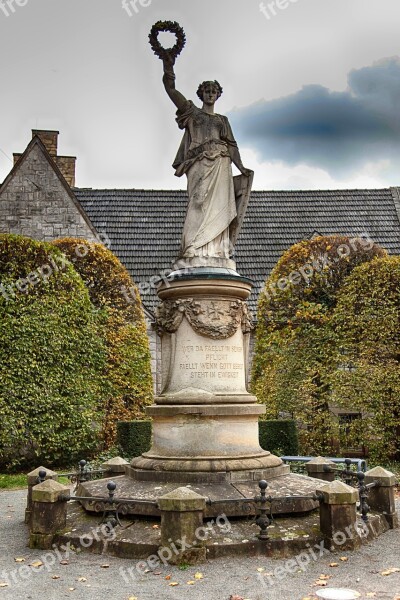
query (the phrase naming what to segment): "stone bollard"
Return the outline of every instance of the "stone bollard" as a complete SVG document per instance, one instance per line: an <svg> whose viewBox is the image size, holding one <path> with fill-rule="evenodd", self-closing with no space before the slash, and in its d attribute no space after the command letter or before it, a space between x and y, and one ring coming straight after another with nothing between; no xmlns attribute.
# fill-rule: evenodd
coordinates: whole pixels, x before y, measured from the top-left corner
<svg viewBox="0 0 400 600"><path fill-rule="evenodd" d="M39 477L39 472L44 471L46 474L45 480L50 479L57 481L58 479L58 474L51 470L41 466L34 470L30 472L27 476L28 493L27 496L27 506L25 510L25 524L29 524L31 516L32 506L32 491L33 487L37 485Z"/></svg>
<svg viewBox="0 0 400 600"><path fill-rule="evenodd" d="M67 506L67 502L59 500L60 494L69 494L70 489L54 480L49 479L37 485L32 490L32 505L30 523L30 531L29 546L32 550L36 548L46 550L52 548L54 536L57 531L66 527Z"/></svg>
<svg viewBox="0 0 400 600"><path fill-rule="evenodd" d="M365 485L375 481L379 482L379 486L369 489L367 502L371 510L383 514L388 523L389 527L392 529L399 527L399 519L395 504L395 490L396 478L394 474L379 466L370 470L365 473Z"/></svg>
<svg viewBox="0 0 400 600"><path fill-rule="evenodd" d="M130 465L126 460L121 457L116 457L110 459L101 465L101 467L105 472L105 477L114 476L125 475L126 467Z"/></svg>
<svg viewBox="0 0 400 600"><path fill-rule="evenodd" d="M203 532L203 517L206 506L206 499L186 487L181 487L159 498L158 505L161 512L161 544L159 552L169 564L195 564L206 559L206 549L204 543L204 536L200 536L199 531Z"/></svg>
<svg viewBox="0 0 400 600"><path fill-rule="evenodd" d="M309 477L315 478L326 481L331 482L335 481L335 472L329 472L328 467L335 467L335 463L329 459L319 456L307 462L305 466Z"/></svg>
<svg viewBox="0 0 400 600"><path fill-rule="evenodd" d="M317 493L322 495L322 500L320 506L320 528L324 538L325 547L330 550L334 550L339 547L343 549L354 549L360 546L361 542L359 535L357 533L357 521L356 504L359 497L358 490L349 486L341 481L337 480L317 488Z"/></svg>

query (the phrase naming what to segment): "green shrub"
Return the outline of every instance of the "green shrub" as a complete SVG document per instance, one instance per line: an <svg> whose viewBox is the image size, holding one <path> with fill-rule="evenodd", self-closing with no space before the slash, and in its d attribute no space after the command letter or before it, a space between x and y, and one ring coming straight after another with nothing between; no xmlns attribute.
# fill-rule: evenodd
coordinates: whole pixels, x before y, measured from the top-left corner
<svg viewBox="0 0 400 600"><path fill-rule="evenodd" d="M280 259L266 283L258 304L258 322L255 354L253 363L252 390L266 406L268 419L279 419L288 415L305 425L299 431L302 454L323 454L332 452L332 440L339 435L338 423L330 409L332 394L329 377L335 345L331 321L341 287L349 274L359 265L387 255L384 250L370 241L353 239L342 236L322 236L293 245Z"/></svg>
<svg viewBox="0 0 400 600"><path fill-rule="evenodd" d="M298 434L296 422L293 420L259 420L259 438L260 444L263 449L279 456L298 456L299 452Z"/></svg>
<svg viewBox="0 0 400 600"><path fill-rule="evenodd" d="M89 455L98 448L101 410L102 383L97 375L105 368L105 346L102 340L101 330L104 315L93 307L84 283L71 264L52 245L13 235L0 235L0 275L1 279L0 316L0 466L8 468L32 465L42 462L53 465L75 460L83 455Z"/></svg>
<svg viewBox="0 0 400 600"><path fill-rule="evenodd" d="M152 422L148 420L124 422L120 421L117 424L117 443L125 457L134 458L149 450L151 446L152 428Z"/></svg>
<svg viewBox="0 0 400 600"><path fill-rule="evenodd" d="M363 418L355 421L349 432L353 445L367 445L371 459L382 461L400 457L400 257L395 257L380 258L356 268L348 278L338 296L338 301L332 323L335 334L335 344L336 352L331 378L334 403L344 408L352 407L363 414Z"/></svg>
<svg viewBox="0 0 400 600"><path fill-rule="evenodd" d="M73 262L76 269L87 285L91 300L95 307L106 312L107 316L103 335L107 350L107 359L104 371L104 379L106 387L104 405L104 417L102 429L103 440L105 449L112 447L116 441L117 430L116 425L118 420L125 421L143 418L145 414L145 407L153 401L153 388L150 361L150 353L144 314L138 290L127 270L113 253L102 245L75 238L65 238L52 242Z"/></svg>

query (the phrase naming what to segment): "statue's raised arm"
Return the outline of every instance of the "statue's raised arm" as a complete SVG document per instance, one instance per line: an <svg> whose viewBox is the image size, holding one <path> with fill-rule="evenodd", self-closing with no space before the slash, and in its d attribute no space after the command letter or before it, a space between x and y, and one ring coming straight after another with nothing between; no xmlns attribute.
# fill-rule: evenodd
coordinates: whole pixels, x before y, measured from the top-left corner
<svg viewBox="0 0 400 600"><path fill-rule="evenodd" d="M183 95L183 94L176 89L175 85L175 81L176 77L174 71L174 67L175 59L172 54L167 54L163 59L164 72L163 79L164 86L167 93L170 98L175 105L179 110L183 110L187 103L187 99Z"/></svg>
<svg viewBox="0 0 400 600"><path fill-rule="evenodd" d="M189 200L183 232L180 258L184 259L187 266L212 266L231 267L235 264L230 260L239 231L241 227L250 194L253 172L244 167L237 144L227 117L216 113L213 107L223 91L218 81L205 81L198 86L197 95L202 102L202 108L198 107L175 88L174 64L185 44L186 38L183 30L177 22L161 21L154 25L149 36L151 46L156 55L163 61L164 70L163 81L166 92L177 108L177 124L185 132L173 165L177 176L187 175ZM158 40L158 35L162 30L175 34L177 41L173 48L166 49L161 46ZM232 172L232 163L236 165L242 175L233 177Z"/></svg>

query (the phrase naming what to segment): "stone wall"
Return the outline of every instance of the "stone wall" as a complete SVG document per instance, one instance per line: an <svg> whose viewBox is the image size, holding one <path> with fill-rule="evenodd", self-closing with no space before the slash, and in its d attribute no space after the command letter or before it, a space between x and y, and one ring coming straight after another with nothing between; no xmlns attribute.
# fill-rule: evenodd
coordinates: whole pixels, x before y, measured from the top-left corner
<svg viewBox="0 0 400 600"><path fill-rule="evenodd" d="M16 169L0 190L0 233L11 233L23 235L42 241L50 241L56 238L68 236L83 238L93 240L95 235L84 215L83 211L73 199L73 195L62 182L38 143L33 143L25 157L18 162Z"/></svg>

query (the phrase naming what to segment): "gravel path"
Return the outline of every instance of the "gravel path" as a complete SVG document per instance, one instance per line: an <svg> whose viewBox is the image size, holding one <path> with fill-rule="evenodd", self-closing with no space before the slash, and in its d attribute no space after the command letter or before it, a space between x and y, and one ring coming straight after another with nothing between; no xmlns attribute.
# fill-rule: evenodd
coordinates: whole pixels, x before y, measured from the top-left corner
<svg viewBox="0 0 400 600"><path fill-rule="evenodd" d="M249 600L301 600L305 598L315 599L315 582L322 575L329 575L328 587L348 587L360 592L362 599L371 598L394 600L400 593L400 573L396 572L385 576L380 573L392 567L400 567L400 530L390 531L359 551L333 555L329 554L311 561L304 572L297 568L291 573L285 572L282 578L267 576L271 573L281 574L277 567L284 566L287 561L262 558L243 558L221 559L184 570L169 566L141 575L135 569L136 561L119 559L85 553L77 554L69 552L68 564L59 564L65 555L29 550L26 546L28 533L23 521L26 495L25 491L0 492L0 600L24 600L28 599L55 600L66 598L78 600L126 600L133 598L140 600L188 600L227 600L234 594ZM38 568L30 567L31 563L39 560L45 562L47 566ZM331 562L338 562L338 567L329 567ZM202 578L196 579L195 573L202 573ZM24 562L16 562L14 558L23 558ZM1 583L10 583L2 588ZM178 586L170 586L176 581ZM348 560L340 561L345 556Z"/></svg>

